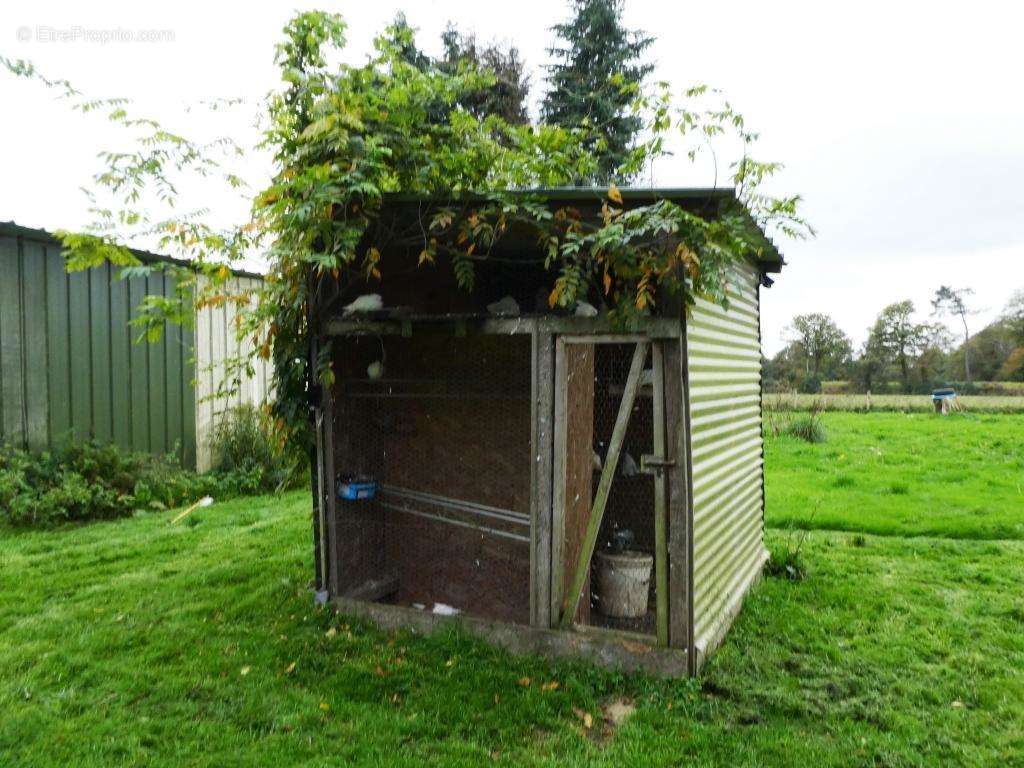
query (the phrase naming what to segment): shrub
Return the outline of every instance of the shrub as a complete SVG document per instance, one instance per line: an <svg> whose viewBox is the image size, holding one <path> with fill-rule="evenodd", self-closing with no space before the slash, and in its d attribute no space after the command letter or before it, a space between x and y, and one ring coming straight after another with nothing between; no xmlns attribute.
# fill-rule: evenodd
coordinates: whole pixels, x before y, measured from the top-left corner
<svg viewBox="0 0 1024 768"><path fill-rule="evenodd" d="M821 421L819 413L814 412L794 418L784 427L784 433L788 435L805 441L809 443L823 443L827 441L827 433Z"/></svg>
<svg viewBox="0 0 1024 768"><path fill-rule="evenodd" d="M183 469L173 456L161 457L123 452L114 446L95 443L66 444L51 451L32 453L7 447L0 447L0 523L17 526L43 526L61 523L113 518L128 515L141 508L163 508L175 506L208 494L226 494L217 476L202 475Z"/></svg>
<svg viewBox="0 0 1024 768"><path fill-rule="evenodd" d="M770 548L769 558L764 568L768 576L794 581L801 581L806 577L807 569L802 553L802 546L807 534L805 530L799 537L788 536L782 543Z"/></svg>
<svg viewBox="0 0 1024 768"><path fill-rule="evenodd" d="M309 460L297 450L285 448L275 433L271 419L262 411L252 406L242 406L227 411L215 427L211 441L211 447L214 458L214 471L227 478L232 478L242 493L250 494L276 492L298 485L306 475Z"/></svg>
<svg viewBox="0 0 1024 768"><path fill-rule="evenodd" d="M802 394L817 394L821 392L822 388L822 383L819 377L812 374L809 374L802 379L797 390Z"/></svg>

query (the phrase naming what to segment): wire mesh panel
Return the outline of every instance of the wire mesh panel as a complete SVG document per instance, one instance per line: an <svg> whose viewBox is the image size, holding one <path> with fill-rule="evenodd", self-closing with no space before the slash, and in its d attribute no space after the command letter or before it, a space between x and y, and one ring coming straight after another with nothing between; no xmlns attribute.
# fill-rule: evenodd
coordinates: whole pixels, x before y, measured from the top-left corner
<svg viewBox="0 0 1024 768"><path fill-rule="evenodd" d="M338 374L335 457L339 482L349 481L352 487L376 487L374 498L338 501L338 534L347 555L342 588L360 597L389 599L440 613L458 612L517 622L528 622L530 585L531 353L530 337L418 333L410 337L361 337L345 340L335 357Z"/></svg>
<svg viewBox="0 0 1024 768"><path fill-rule="evenodd" d="M641 472L641 457L654 451L651 357L649 353L640 373L639 387L632 405L587 576L574 620L578 623L653 634L656 618L653 584L654 540L654 478ZM637 346L633 343L590 343L575 341L562 345L560 374L564 382L563 402L555 417L562 420L560 454L560 491L556 502L563 510L562 591L569 595L586 531L604 471Z"/></svg>

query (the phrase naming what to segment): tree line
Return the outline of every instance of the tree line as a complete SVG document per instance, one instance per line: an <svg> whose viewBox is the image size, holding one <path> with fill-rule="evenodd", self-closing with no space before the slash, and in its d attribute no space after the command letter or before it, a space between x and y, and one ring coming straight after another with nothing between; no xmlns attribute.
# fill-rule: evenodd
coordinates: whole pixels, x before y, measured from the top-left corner
<svg viewBox="0 0 1024 768"><path fill-rule="evenodd" d="M996 381L1024 381L1024 288L1016 292L996 320L972 335L971 318L979 312L972 304L972 290L941 285L931 302L931 312L922 318L911 300L898 301L883 308L870 328L866 342L856 351L850 338L827 313L797 314L786 329L786 346L772 358L764 360L765 389L820 392L824 381L846 381L851 391L884 391L895 388L907 393L922 392L956 383L968 390L973 382ZM945 317L955 322L958 332L954 335L943 321Z"/></svg>
<svg viewBox="0 0 1024 768"><path fill-rule="evenodd" d="M571 18L551 28L556 40L548 50L554 62L547 67L547 88L540 105L540 123L574 129L586 127L590 136L587 148L596 161L596 170L586 178L576 179L576 183L606 185L614 178L624 181L621 171L642 129L644 120L632 108L643 84L655 67L641 57L654 40L641 31L628 29L622 24L623 0L570 0ZM441 35L441 55L432 57L418 47L414 30L400 11L386 33L408 63L425 72L436 71L454 75L460 71L487 70L494 74L494 84L464 93L453 103L439 102L432 119L439 123L446 121L454 108L461 108L480 120L494 114L515 126L531 122L528 107L531 85L527 63L515 46L479 41L474 34L461 32L451 21Z"/></svg>

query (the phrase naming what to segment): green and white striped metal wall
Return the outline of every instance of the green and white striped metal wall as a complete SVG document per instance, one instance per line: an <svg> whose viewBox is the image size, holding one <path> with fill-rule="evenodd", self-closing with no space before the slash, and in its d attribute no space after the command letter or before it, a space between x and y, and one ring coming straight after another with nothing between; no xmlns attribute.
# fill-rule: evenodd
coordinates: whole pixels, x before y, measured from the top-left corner
<svg viewBox="0 0 1024 768"><path fill-rule="evenodd" d="M693 495L693 616L695 644L699 658L706 658L721 641L751 584L758 578L767 556L763 540L763 473L761 417L761 360L759 318L759 270L751 264L736 268L729 289L729 309L699 298L687 319L688 375Z"/></svg>
<svg viewBox="0 0 1024 768"><path fill-rule="evenodd" d="M216 371L223 371L223 357L236 347L232 325L222 309L205 308L194 324L203 337L196 345L196 329L166 324L160 341L135 343L139 329L129 325L145 295L174 295L173 275L159 273L121 280L110 264L70 274L65 271L60 242L47 232L0 223L0 442L40 450L66 439L109 441L127 450L162 454L176 451L186 466L210 467L209 434L223 409L246 402L263 403L272 374L261 361L252 380L245 379L236 397L213 399ZM241 287L257 283L259 277L240 273L234 280ZM137 252L142 260L163 258ZM197 392L197 365L201 384Z"/></svg>

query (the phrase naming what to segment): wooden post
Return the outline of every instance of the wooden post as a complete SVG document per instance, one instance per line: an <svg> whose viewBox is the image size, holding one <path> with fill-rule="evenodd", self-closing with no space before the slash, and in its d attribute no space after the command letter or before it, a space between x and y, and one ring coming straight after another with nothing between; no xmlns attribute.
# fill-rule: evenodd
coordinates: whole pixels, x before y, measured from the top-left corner
<svg viewBox="0 0 1024 768"><path fill-rule="evenodd" d="M320 490L326 501L327 561L326 576L330 596L339 596L341 592L340 566L341 562L341 543L338 530L335 455L336 448L334 436L335 404L335 387L326 387L322 393L323 447L322 460L324 480Z"/></svg>
<svg viewBox="0 0 1024 768"><path fill-rule="evenodd" d="M531 626L549 628L553 622L551 610L552 561L553 459L555 345L553 334L534 331L532 335L532 349L531 464L531 523L530 558L531 567L530 604Z"/></svg>
<svg viewBox="0 0 1024 768"><path fill-rule="evenodd" d="M586 533L574 571L570 588L563 601L560 623L562 628L568 628L571 624L579 602L583 585L589 572L590 564L622 448L639 385L649 345L649 341L638 341L635 350L597 490Z"/></svg>
<svg viewBox="0 0 1024 768"><path fill-rule="evenodd" d="M669 587L668 583L667 508L666 468L655 468L652 479L654 483L655 590L656 604L656 627L658 644L666 647L669 643ZM666 439L665 402L665 381L663 359L663 342L657 341L652 346L652 389L653 449L655 456L664 461L669 461Z"/></svg>
<svg viewBox="0 0 1024 768"><path fill-rule="evenodd" d="M690 574L688 549L689 533L691 523L688 476L688 441L686 413L684 340L674 340L664 343L663 360L665 403L665 419L669 460L673 462L667 476L668 486L669 627L669 645L676 648L688 648L689 632L692 620L689 593Z"/></svg>
<svg viewBox="0 0 1024 768"><path fill-rule="evenodd" d="M556 346L554 487L552 538L552 609L556 617L570 586L566 581L579 555L584 538L592 503L595 344L567 341L559 339ZM588 623L590 616L590 600L581 600L575 618L577 623ZM581 588L583 596L590 594L588 577Z"/></svg>

